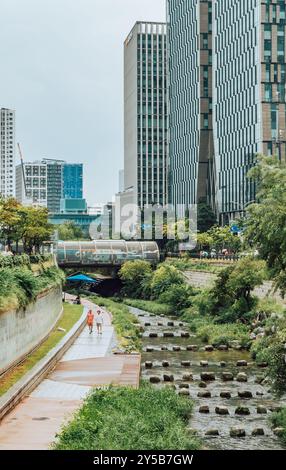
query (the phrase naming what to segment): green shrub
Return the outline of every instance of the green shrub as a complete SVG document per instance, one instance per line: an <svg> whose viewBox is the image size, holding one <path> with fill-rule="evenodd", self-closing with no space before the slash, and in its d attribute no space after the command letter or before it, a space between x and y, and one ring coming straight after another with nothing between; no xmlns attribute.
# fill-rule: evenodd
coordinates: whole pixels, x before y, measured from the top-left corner
<svg viewBox="0 0 286 470"><path fill-rule="evenodd" d="M159 302L170 305L173 310L174 314L179 314L183 309L188 308L191 304L191 300L192 288L184 284L175 284L170 286L168 290L162 293L159 298Z"/></svg>
<svg viewBox="0 0 286 470"><path fill-rule="evenodd" d="M137 260L124 263L119 272L119 276L123 283L124 287L122 291L123 295L133 298L138 298L145 297L149 295L149 283L152 276L152 268L148 262L141 260Z"/></svg>
<svg viewBox="0 0 286 470"><path fill-rule="evenodd" d="M273 413L271 416L271 421L274 428L283 428L283 431L280 436L282 441L286 446L286 408L284 408L284 409L277 413Z"/></svg>
<svg viewBox="0 0 286 470"><path fill-rule="evenodd" d="M124 299L124 303L133 307L136 308L140 309L144 311L152 313L156 315L172 315L173 313L173 308L168 305L154 301L143 300L139 299Z"/></svg>
<svg viewBox="0 0 286 470"><path fill-rule="evenodd" d="M83 406L71 422L63 430L53 448L60 450L173 450L191 450L200 448L198 441L187 433L187 426L192 410L192 404L190 400L176 395L175 391L168 388L156 389L149 385L144 383L139 390L124 388L111 388L105 391L99 390L94 392L85 402Z"/></svg>
<svg viewBox="0 0 286 470"><path fill-rule="evenodd" d="M185 284L185 280L179 270L172 266L166 264L162 264L154 273L150 285L153 298L158 299L160 298L160 296L175 286L181 286Z"/></svg>

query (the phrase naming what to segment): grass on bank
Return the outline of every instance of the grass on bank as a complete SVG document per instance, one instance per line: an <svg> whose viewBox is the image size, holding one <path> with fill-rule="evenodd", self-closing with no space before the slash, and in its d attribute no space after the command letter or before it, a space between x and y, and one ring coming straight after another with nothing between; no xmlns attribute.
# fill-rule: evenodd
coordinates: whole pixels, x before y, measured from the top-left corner
<svg viewBox="0 0 286 470"><path fill-rule="evenodd" d="M133 299L124 299L123 301L126 305L143 310L156 315L173 315L173 310L171 306L166 304L159 303L159 302L149 300Z"/></svg>
<svg viewBox="0 0 286 470"><path fill-rule="evenodd" d="M188 433L187 427L192 409L192 402L184 397L179 396L170 388L157 389L143 382L139 390L127 388L111 388L105 391L101 390L94 391L86 401L81 409L70 423L63 429L54 446L58 450L172 450L193 450L199 448L199 441Z"/></svg>
<svg viewBox="0 0 286 470"><path fill-rule="evenodd" d="M113 318L113 323L119 343L119 347L125 350L126 352L139 351L141 350L140 325L136 317L132 314L130 312L127 306L122 303L112 300L108 298L103 298L99 296L89 296L89 300L93 302L98 305L103 307L111 313Z"/></svg>
<svg viewBox="0 0 286 470"><path fill-rule="evenodd" d="M286 408L283 408L280 412L274 413L273 414L271 417L271 421L274 428L280 428L284 430L279 435L279 438L280 436L282 443L286 445Z"/></svg>
<svg viewBox="0 0 286 470"><path fill-rule="evenodd" d="M54 348L71 329L80 318L83 312L83 307L78 305L64 304L64 310L62 315L57 324L45 342L35 351L30 355L27 358L23 363L4 375L4 377L0 379L0 397L4 394L14 385L30 370ZM58 331L59 327L67 331L65 332Z"/></svg>
<svg viewBox="0 0 286 470"><path fill-rule="evenodd" d="M230 265L234 263L227 260L215 260L209 259L205 260L191 259L186 258L178 259L167 258L165 263L171 265L175 267L181 271L203 271L213 273L215 274L220 272L221 270Z"/></svg>
<svg viewBox="0 0 286 470"><path fill-rule="evenodd" d="M51 287L57 286L62 284L64 280L64 275L62 271L54 265L46 269L41 265L36 275L28 266L9 268L4 268L0 269L0 314L6 311L14 309L24 308L31 302L36 299L38 294Z"/></svg>

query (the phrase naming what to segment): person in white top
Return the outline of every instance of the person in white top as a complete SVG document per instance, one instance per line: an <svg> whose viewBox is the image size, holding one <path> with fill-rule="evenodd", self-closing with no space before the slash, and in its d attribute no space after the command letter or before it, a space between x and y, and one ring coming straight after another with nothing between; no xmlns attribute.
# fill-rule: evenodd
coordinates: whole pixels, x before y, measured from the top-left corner
<svg viewBox="0 0 286 470"><path fill-rule="evenodd" d="M97 314L95 318L97 329L98 335L102 335L103 321L103 316L101 311L99 310L98 309Z"/></svg>

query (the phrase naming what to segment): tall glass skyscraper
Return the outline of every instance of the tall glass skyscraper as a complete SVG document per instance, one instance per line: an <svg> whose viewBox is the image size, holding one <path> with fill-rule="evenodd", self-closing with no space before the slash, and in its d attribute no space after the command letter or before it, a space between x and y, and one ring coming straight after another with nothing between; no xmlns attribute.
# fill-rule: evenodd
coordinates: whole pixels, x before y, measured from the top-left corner
<svg viewBox="0 0 286 470"><path fill-rule="evenodd" d="M168 29L170 96L170 186L171 203L195 203L204 198L215 207L221 221L228 222L243 213L247 204L255 200L256 192L255 183L247 178L248 171L256 163L256 154L277 155L281 161L286 159L286 112L285 91L286 81L285 0L168 0Z"/></svg>
<svg viewBox="0 0 286 470"><path fill-rule="evenodd" d="M170 180L169 201L174 204L195 204L202 200L210 199L211 178L213 165L212 103L212 1L198 0L168 0L167 4L168 26L168 53L170 106L169 127L169 170Z"/></svg>
<svg viewBox="0 0 286 470"><path fill-rule="evenodd" d="M286 72L285 51L285 0L242 0L238 1L222 0L214 0L214 111L215 156L217 173L217 192L218 209L224 222L242 213L246 205L255 199L255 186L246 176L248 171L255 163L257 153L263 153L267 155L278 154L280 159L285 159L285 146L286 142L285 125L286 108L285 103L285 76Z"/></svg>
<svg viewBox="0 0 286 470"><path fill-rule="evenodd" d="M142 208L146 205L155 204L167 204L167 172L168 148L167 141L168 117L167 103L168 97L166 64L167 66L166 41L166 24L156 23L147 23L137 22L124 43L124 118L125 138L124 175L125 191L133 191L133 202Z"/></svg>
<svg viewBox="0 0 286 470"><path fill-rule="evenodd" d="M10 197L14 196L15 192L15 167L14 169L15 161L15 113L13 110L2 108L0 110L0 196L6 197Z"/></svg>
<svg viewBox="0 0 286 470"><path fill-rule="evenodd" d="M63 180L62 185L63 185L62 190L62 199L83 199L83 164L75 163L76 164L68 163L64 163L62 170L63 174L62 175Z"/></svg>

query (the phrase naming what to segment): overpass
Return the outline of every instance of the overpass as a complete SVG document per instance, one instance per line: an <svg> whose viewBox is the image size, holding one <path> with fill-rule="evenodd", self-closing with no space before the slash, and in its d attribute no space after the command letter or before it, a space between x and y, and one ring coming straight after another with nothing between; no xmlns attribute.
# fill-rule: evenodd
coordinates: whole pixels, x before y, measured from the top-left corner
<svg viewBox="0 0 286 470"><path fill-rule="evenodd" d="M71 268L92 267L120 267L124 262L132 260L143 260L147 261L151 264L157 264L160 260L160 253L157 243L152 241L141 242L137 241L111 240L97 240L93 241L59 241L54 249L59 267Z"/></svg>

